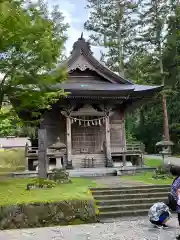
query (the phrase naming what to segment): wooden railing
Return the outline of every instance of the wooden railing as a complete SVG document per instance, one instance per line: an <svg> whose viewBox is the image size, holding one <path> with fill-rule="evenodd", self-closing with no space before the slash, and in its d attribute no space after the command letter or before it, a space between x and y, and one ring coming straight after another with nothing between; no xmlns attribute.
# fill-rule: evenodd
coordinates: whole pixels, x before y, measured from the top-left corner
<svg viewBox="0 0 180 240"><path fill-rule="evenodd" d="M25 156L28 157L34 157L38 156L38 147L36 147L26 146L25 151ZM51 149L47 149L47 156L53 157L58 154L57 153L55 150ZM64 152L63 154L61 150L61 154L65 155L64 154Z"/></svg>
<svg viewBox="0 0 180 240"><path fill-rule="evenodd" d="M131 144L121 145L117 143L113 143L112 145L111 143L111 153L136 153L138 152L143 153L144 151L144 145L141 143L135 143ZM37 156L38 154L38 149L39 148L35 147L26 146L25 151L25 155L28 156ZM76 153L80 154L81 153L81 149L77 149L80 150L75 153L78 154Z"/></svg>
<svg viewBox="0 0 180 240"><path fill-rule="evenodd" d="M117 143L116 144L112 144L111 147L111 152L114 153L133 153L142 152L143 154L144 150L144 145L140 143L135 144L137 143L131 144L121 145Z"/></svg>
<svg viewBox="0 0 180 240"><path fill-rule="evenodd" d="M38 154L38 148L36 147L26 146L25 149L25 154L26 158L28 156L37 156Z"/></svg>

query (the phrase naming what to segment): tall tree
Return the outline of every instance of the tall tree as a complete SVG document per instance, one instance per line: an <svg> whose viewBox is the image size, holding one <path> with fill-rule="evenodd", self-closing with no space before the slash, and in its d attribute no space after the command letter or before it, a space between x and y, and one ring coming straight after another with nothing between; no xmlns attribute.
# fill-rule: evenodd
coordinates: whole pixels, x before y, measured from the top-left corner
<svg viewBox="0 0 180 240"><path fill-rule="evenodd" d="M156 142L162 137L162 133L163 129L162 126L163 116L161 104L160 96L157 96L153 101L143 105L142 107L133 112L133 125L130 124L131 133L138 141L142 141L145 144L147 152L152 153L154 152ZM135 80L136 84L146 84L146 83L150 84L155 83L159 80L158 76L152 74L157 71L158 60L153 57L151 53L143 49L142 50L132 55L127 64L127 77ZM132 118L131 116L127 115L127 124ZM129 123L126 128L129 129Z"/></svg>
<svg viewBox="0 0 180 240"><path fill-rule="evenodd" d="M119 66L119 56L123 56L122 60L125 71L125 76L140 84L164 84L165 86L162 95L157 97L152 104L150 103L134 113L133 119L136 119L135 124L131 124L132 118L128 119L126 126L129 125L131 135L144 142L148 146L148 150L153 152L155 143L162 137L162 131L167 139L169 139L169 127L170 125L171 137L177 144L180 133L179 118L179 98L180 94L179 81L179 40L179 29L178 10L179 4L177 0L171 1L159 0L139 0L138 3L128 19L130 22L129 29L133 35L131 44L124 45L128 38L124 38L123 32L118 32L119 29L117 23L115 26L115 19L121 19L118 15L117 1L99 1L101 3L101 8L98 8L98 1L92 0L88 0L91 12L89 21L85 24L86 29L92 31L91 39L98 45L105 46L107 49L105 60L113 70L118 71L118 67L122 68L121 63ZM120 35L122 40L120 51L124 52L119 54L118 35ZM116 44L111 44L111 37L106 37L111 35L113 40ZM162 121L164 121L164 131L162 127ZM115 10L110 13L110 8ZM167 110L168 109L169 118L168 119ZM111 50L113 54L109 54ZM156 129L160 129L157 133ZM135 29L136 34L133 33ZM166 102L166 97L168 101Z"/></svg>
<svg viewBox="0 0 180 240"><path fill-rule="evenodd" d="M175 150L179 152L180 144L179 140L180 134L180 113L179 108L180 110L180 30L179 25L180 27L180 7L177 1L173 1L175 2L172 4L171 13L168 23L168 30L166 46L164 53L163 62L165 69L167 73L165 78L165 82L168 87L172 89L170 97L168 102L169 114L170 124L170 128L172 139L175 143Z"/></svg>
<svg viewBox="0 0 180 240"><path fill-rule="evenodd" d="M140 18L140 27L139 36L140 34L139 40L143 43L144 43L145 48L150 47L154 57L158 60L157 71L156 73L160 81L164 86L165 82L165 74L163 64L163 46L165 42L165 34L164 34L166 30L165 28L168 20L169 10L169 2L166 0L147 0L142 2L141 1L139 14ZM166 97L166 93L164 90L162 93L162 103L164 118L164 136L165 140L169 140L169 128L167 108Z"/></svg>
<svg viewBox="0 0 180 240"><path fill-rule="evenodd" d="M55 68L58 61L63 55L64 43L66 39L65 33L68 26L64 23L64 19L57 7L54 7L53 11L49 12L45 4L41 1L39 1L35 4L28 3L24 0L19 1L3 0L0 3L0 72L2 76L0 83L0 110L1 110L4 97L7 96L11 99L18 101L17 110L22 109L30 109L33 113L33 109L45 108L49 107L52 102L57 100L59 96L64 94L63 91L52 90L49 86L60 82L66 78L66 70L54 70L52 75L50 72Z"/></svg>
<svg viewBox="0 0 180 240"><path fill-rule="evenodd" d="M165 38L167 39L163 56L163 63L167 74L165 77L165 84L173 88L179 87L180 81L180 31L180 27L179 29L180 21L180 7L179 5L174 3L171 7L171 14L168 21L167 37Z"/></svg>
<svg viewBox="0 0 180 240"><path fill-rule="evenodd" d="M126 59L130 52L133 40L133 36L135 36L135 27L136 23L135 16L138 5L132 1L126 0L93 0L88 0L88 4L87 7L90 11L90 15L89 19L85 22L85 29L92 32L90 38L94 44L105 47L107 50L106 54L104 54L104 57L108 66L115 71L121 73L119 74L124 75L124 59Z"/></svg>
<svg viewBox="0 0 180 240"><path fill-rule="evenodd" d="M168 19L168 26L167 33L163 50L162 55L164 72L166 73L164 77L166 89L168 89L168 103L167 105L169 117L169 123L171 138L175 144L174 150L177 152L180 148L180 144L179 140L180 132L179 118L180 114L179 110L180 108L179 104L180 100L180 87L179 83L180 77L179 61L180 57L180 44L179 46L180 31L178 27L180 23L180 9L178 5L174 5L170 13L170 17ZM146 105L140 109L140 116L138 111L134 113L134 119L137 118L138 120L136 126L132 129L133 135L135 135L137 139L143 141L146 145L147 151L152 152L154 151L154 144L159 140L160 136L160 131L157 132L156 129L162 130L163 113L160 104L160 100L158 96L152 103L153 104L149 103L147 107ZM155 57L153 52L142 51L131 56L128 63L128 77L133 79L137 79L138 83L146 82L151 83L156 83L161 81L159 74L159 58Z"/></svg>

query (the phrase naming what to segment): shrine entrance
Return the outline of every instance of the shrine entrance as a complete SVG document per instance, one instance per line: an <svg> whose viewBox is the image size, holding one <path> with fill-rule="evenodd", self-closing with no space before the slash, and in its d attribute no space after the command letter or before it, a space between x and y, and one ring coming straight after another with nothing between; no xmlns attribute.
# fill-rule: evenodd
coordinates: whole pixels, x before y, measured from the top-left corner
<svg viewBox="0 0 180 240"><path fill-rule="evenodd" d="M72 154L76 154L87 153L89 154L102 153L103 149L103 143L105 139L104 132L104 127L103 118L91 117L86 117L79 119L79 117L75 118L75 122L72 123Z"/></svg>

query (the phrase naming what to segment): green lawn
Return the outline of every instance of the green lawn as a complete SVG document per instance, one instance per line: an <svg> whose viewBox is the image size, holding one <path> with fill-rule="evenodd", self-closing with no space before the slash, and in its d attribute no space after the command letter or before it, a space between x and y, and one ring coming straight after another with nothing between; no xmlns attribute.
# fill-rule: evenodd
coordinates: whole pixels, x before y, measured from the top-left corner
<svg viewBox="0 0 180 240"><path fill-rule="evenodd" d="M54 202L63 200L84 199L89 199L92 197L91 196L88 192L88 188L91 187L95 187L97 186L96 182L89 179L77 178L72 178L72 183L70 184L63 184L51 189L35 189L28 191L27 192L26 187L27 183L31 182L31 179L14 179L0 180L0 206L2 205L22 203L37 202Z"/></svg>
<svg viewBox="0 0 180 240"><path fill-rule="evenodd" d="M144 173L139 173L134 175L124 176L121 177L122 180L127 180L131 181L142 182L146 184L171 184L173 180L172 178L164 179L156 179L152 178L153 173L151 172L148 172ZM154 159L146 158L144 162L145 165L151 167L158 167L162 165L162 160L158 159Z"/></svg>
<svg viewBox="0 0 180 240"><path fill-rule="evenodd" d="M171 184L173 180L172 178L164 179L153 179L152 176L153 173L149 172L145 173L138 174L127 176L122 176L121 179L123 180L127 180L139 182L147 184L155 184L160 185L167 184Z"/></svg>
<svg viewBox="0 0 180 240"><path fill-rule="evenodd" d="M162 165L162 160L160 159L154 159L156 158L153 159L149 158L145 158L144 163L146 166L153 167L157 167L161 165Z"/></svg>
<svg viewBox="0 0 180 240"><path fill-rule="evenodd" d="M23 149L12 149L6 150L0 149L0 173L7 172L19 171L23 171L25 168L25 150Z"/></svg>

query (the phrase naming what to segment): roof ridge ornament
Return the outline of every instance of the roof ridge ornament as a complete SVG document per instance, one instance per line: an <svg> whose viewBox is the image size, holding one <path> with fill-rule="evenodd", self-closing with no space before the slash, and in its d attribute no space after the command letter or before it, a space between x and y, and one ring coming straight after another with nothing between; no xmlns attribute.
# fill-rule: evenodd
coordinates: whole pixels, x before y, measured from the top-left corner
<svg viewBox="0 0 180 240"><path fill-rule="evenodd" d="M83 38L83 33L82 31L80 39L82 40Z"/></svg>
<svg viewBox="0 0 180 240"><path fill-rule="evenodd" d="M84 39L83 34L83 33L82 31L80 38L78 38L78 39L73 45L73 51L72 49L71 54L78 52L80 52L81 56L83 53L88 54L93 54L91 50L90 43Z"/></svg>

